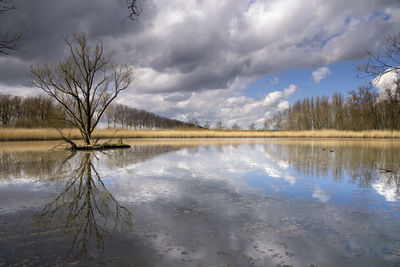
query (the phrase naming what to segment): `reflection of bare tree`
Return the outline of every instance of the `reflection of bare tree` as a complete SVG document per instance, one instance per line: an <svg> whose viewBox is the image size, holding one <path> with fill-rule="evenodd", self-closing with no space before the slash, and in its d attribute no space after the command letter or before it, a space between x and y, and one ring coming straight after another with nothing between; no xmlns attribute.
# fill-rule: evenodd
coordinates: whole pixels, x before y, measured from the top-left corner
<svg viewBox="0 0 400 267"><path fill-rule="evenodd" d="M69 256L73 255L78 256L85 255L92 246L96 245L97 249L102 249L104 245L104 236L114 231L121 231L125 229L131 229L133 225L132 216L131 212L120 204L107 189L92 162L93 153L80 153L80 161L77 167L71 172L65 172L65 166L70 159L66 160L60 169L59 174L66 173L66 182L64 188L57 198L45 206L40 215L41 222L52 223L59 219L65 220L65 229L74 232L73 241L69 252ZM75 157L73 153L70 158Z"/></svg>

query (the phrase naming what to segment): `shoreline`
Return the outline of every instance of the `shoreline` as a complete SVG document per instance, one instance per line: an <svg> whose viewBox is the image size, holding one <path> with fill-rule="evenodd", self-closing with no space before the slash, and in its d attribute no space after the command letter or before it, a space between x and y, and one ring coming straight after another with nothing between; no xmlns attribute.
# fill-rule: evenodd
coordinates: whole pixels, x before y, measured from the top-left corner
<svg viewBox="0 0 400 267"><path fill-rule="evenodd" d="M104 129L100 130L95 130L92 137L93 140L100 139L118 139L147 138L237 138L346 138L361 138L400 139L400 131L383 130L353 131L327 130L288 131L256 130L221 130L185 129L163 130L141 130L119 129ZM45 128L35 129L9 128L0 128L0 141L57 141L62 139L59 133L54 129ZM76 129L64 129L63 133L73 140L77 140L81 139L80 132Z"/></svg>

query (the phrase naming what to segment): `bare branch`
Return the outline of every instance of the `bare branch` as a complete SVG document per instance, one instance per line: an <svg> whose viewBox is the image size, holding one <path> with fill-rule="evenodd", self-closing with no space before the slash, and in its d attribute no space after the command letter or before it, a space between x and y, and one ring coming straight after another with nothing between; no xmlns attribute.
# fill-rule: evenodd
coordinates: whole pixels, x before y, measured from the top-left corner
<svg viewBox="0 0 400 267"><path fill-rule="evenodd" d="M56 129L59 133L64 141L70 144L72 149L75 150L76 150L77 146L69 137L66 137L60 129Z"/></svg>
<svg viewBox="0 0 400 267"><path fill-rule="evenodd" d="M137 6L137 0L126 0L127 6L130 12L130 13L127 18L132 19L130 20L136 21L137 17L139 16L142 11L142 9Z"/></svg>
<svg viewBox="0 0 400 267"><path fill-rule="evenodd" d="M369 57L366 63L360 64L357 66L357 70L365 75L359 75L362 77L378 80L384 75L391 72L400 73L400 32L398 33L389 35L386 41L384 46L379 49L375 52L367 51Z"/></svg>
<svg viewBox="0 0 400 267"><path fill-rule="evenodd" d="M12 34L5 32L7 33L0 33L0 55L8 55L8 51L12 50L16 50L18 48L17 44L22 38L23 37L21 33L18 33ZM5 13L11 11L15 9L14 0L0 0L0 14Z"/></svg>
<svg viewBox="0 0 400 267"><path fill-rule="evenodd" d="M14 0L0 0L0 13L4 13L12 10L15 9Z"/></svg>

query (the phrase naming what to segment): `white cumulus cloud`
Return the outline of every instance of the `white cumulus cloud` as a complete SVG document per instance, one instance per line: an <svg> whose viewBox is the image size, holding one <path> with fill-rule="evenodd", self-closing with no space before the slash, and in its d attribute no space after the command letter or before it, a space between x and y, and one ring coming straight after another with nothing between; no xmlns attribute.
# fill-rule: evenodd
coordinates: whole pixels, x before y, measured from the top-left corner
<svg viewBox="0 0 400 267"><path fill-rule="evenodd" d="M400 75L398 72L394 71L391 71L389 68L389 71L385 73L380 76L375 78L372 83L375 86L379 89L380 93L382 93L386 90L388 89L390 90L394 90L397 86L396 82L400 79Z"/></svg>
<svg viewBox="0 0 400 267"><path fill-rule="evenodd" d="M318 83L327 76L331 74L332 73L330 69L327 67L322 67L312 72L312 76L315 82Z"/></svg>

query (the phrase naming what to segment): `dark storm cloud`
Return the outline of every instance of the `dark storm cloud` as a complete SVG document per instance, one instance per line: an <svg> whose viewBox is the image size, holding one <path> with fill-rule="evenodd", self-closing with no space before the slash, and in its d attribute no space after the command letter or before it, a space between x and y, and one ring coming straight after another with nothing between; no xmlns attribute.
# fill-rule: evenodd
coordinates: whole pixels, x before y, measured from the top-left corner
<svg viewBox="0 0 400 267"><path fill-rule="evenodd" d="M13 33L23 33L23 38L19 43L19 50L11 52L10 56L0 58L0 81L3 83L16 84L25 82L27 72L31 63L42 62L54 62L63 56L65 49L65 43L62 37L66 37L75 32L85 33L90 41L94 42L108 37L117 38L122 35L129 34L133 35L142 30L143 25L139 23L135 23L125 18L129 13L125 0L111 1L106 0L86 1L71 0L67 1L53 0L37 0L33 1L23 0L16 1L16 9L6 15L0 16L1 30ZM156 12L156 9L152 9L140 17L144 24L151 17L152 12ZM146 1L144 8L151 5L152 1ZM109 52L113 51L113 47L105 47Z"/></svg>
<svg viewBox="0 0 400 267"><path fill-rule="evenodd" d="M23 60L17 57L0 57L0 79L1 83L4 83L12 85L13 84L20 84L27 83L27 80L25 80L27 74L27 70L29 70L30 62L26 60Z"/></svg>
<svg viewBox="0 0 400 267"><path fill-rule="evenodd" d="M61 55L65 44L60 37L76 31L87 33L91 37L98 37L98 35L107 35L112 32L117 34L123 29L124 25L120 25L117 20L122 17L122 12L120 7L120 14L116 14L116 10L119 5L111 5L111 1L106 2L102 1L95 5L89 1L55 1L49 0L27 1L26 0L17 2L17 9L5 19L7 24L15 25L13 30L24 33L24 39L21 44L22 52L27 59L36 58L41 58L54 59ZM113 23L107 20L113 15L116 21ZM113 26L118 24L118 27Z"/></svg>

